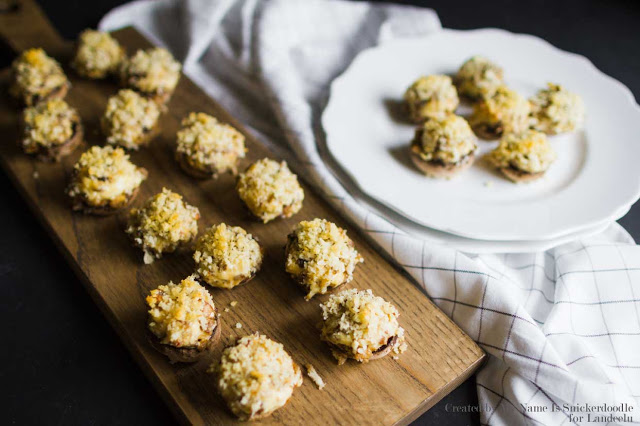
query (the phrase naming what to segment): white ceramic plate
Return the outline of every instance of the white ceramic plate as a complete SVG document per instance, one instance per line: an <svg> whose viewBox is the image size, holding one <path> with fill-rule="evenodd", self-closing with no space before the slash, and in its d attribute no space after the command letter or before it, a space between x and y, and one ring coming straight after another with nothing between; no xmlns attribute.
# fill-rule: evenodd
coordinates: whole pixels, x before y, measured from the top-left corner
<svg viewBox="0 0 640 426"><path fill-rule="evenodd" d="M634 203L640 195L640 142L640 110L628 88L599 71L586 58L560 50L539 38L493 29L468 31L444 30L426 38L395 41L362 52L343 75L334 81L329 101L322 118L330 155L364 193L419 224L468 238L499 241L548 240L563 237L618 219L625 207ZM421 75L454 73L465 60L476 54L486 56L504 67L507 84L529 96L550 82L556 82L581 95L585 101L587 116L584 129L578 132L551 137L551 142L559 157L542 180L529 184L512 184L478 160L470 170L451 180L427 179L410 164L407 147L413 135L413 126L394 119L390 106L401 102L406 87ZM497 142L479 141L480 154L492 149Z"/></svg>

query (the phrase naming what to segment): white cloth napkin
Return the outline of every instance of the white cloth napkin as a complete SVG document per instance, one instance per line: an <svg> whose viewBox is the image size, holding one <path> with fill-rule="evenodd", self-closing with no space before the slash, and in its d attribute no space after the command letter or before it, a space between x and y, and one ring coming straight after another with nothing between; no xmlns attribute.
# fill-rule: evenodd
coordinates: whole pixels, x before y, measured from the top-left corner
<svg viewBox="0 0 640 426"><path fill-rule="evenodd" d="M323 133L318 122L333 78L339 75L362 49L399 37L427 35L441 27L434 11L403 6L316 0L189 0L185 1L138 1L119 7L104 17L99 28L110 31L131 24L184 61L184 71L200 86L254 132L277 156L282 156L352 222L359 226L385 251L413 276L431 299L489 354L488 363L476 374L482 424L585 424L587 413L567 410L588 409L587 403L621 416L610 405L628 404L634 411L626 413L639 422L640 374L640 249L617 223L598 236L576 241L542 253L472 256L437 245L401 230L380 212L367 205L356 190L346 191L323 162ZM529 407L546 407L545 413Z"/></svg>

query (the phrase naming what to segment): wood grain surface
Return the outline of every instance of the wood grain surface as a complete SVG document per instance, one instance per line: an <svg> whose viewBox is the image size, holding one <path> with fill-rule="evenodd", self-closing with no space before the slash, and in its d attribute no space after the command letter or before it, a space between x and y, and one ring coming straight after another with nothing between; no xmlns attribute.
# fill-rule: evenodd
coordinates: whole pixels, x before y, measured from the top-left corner
<svg viewBox="0 0 640 426"><path fill-rule="evenodd" d="M89 145L104 143L98 125L108 97L117 91L116 83L79 80L67 66L71 46L51 38L57 54L73 84L66 101L78 109L86 129L86 141L74 154L57 164L40 163L22 153L17 146L19 109L7 95L8 69L1 73L0 131L4 134L0 155L4 168L144 371L183 423L204 424L228 424L236 421L215 391L213 377L205 372L208 365L218 359L222 348L240 336L259 331L282 343L298 364L312 363L328 384L321 392L306 376L303 386L296 390L288 404L260 423L312 424L406 424L417 417L472 374L484 358L483 352L404 275L377 253L356 229L342 219L305 184L304 208L291 219L275 221L265 225L249 218L234 190L234 178L227 174L217 180L197 181L183 174L173 158L176 131L182 118L192 111L206 112L240 129L247 136L248 156L242 161L241 170L254 160L272 155L260 145L229 115L187 78L183 76L162 120L162 133L150 146L131 155L133 162L148 169L150 177L142 186L136 206L165 187L178 192L201 210L200 232L210 225L222 222L243 227L260 239L266 250L263 267L254 280L233 290L210 289L214 300L222 313L222 338L209 357L193 365L172 365L149 345L145 336L146 311L143 297L152 289L171 280L177 282L195 270L190 251L169 255L151 265L143 265L141 252L131 246L124 232L126 212L108 217L95 217L72 212L64 192L73 164ZM401 313L400 323L406 330L409 348L397 361L389 357L363 365L352 361L339 367L319 337L320 304L327 295L304 302L304 291L285 274L283 248L287 235L297 222L316 217L326 218L346 228L366 261L356 268L354 281L343 288L371 288L373 292L395 304ZM116 37L131 53L150 44L132 28L115 32ZM47 40L28 36L10 44L20 48L39 45L47 46ZM222 312L234 300L239 303L228 312ZM46 324L55 332L57 324Z"/></svg>

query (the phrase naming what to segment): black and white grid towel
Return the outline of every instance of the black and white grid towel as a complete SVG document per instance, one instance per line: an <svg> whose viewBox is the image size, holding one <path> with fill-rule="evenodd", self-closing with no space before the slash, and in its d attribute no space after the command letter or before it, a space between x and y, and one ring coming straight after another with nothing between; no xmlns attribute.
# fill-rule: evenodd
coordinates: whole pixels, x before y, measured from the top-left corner
<svg viewBox="0 0 640 426"><path fill-rule="evenodd" d="M620 226L614 223L605 233L539 253L472 256L433 244L401 230L388 218L360 202L358 193L348 193L324 165L316 141L323 136L318 124L330 82L348 66L358 51L394 38L421 35L441 29L434 11L400 6L321 0L192 0L180 1L137 1L116 9L103 18L99 28L110 30L133 24L184 61L186 73L251 130L278 155L287 158L295 170L306 177L342 213L359 226L413 276L433 300L447 314L490 355L488 364L477 374L477 389L482 410L481 423L495 425L535 424L552 425L580 423L562 407L576 407L630 404L635 422L640 420L640 249ZM525 406L548 406L548 412L526 411Z"/></svg>

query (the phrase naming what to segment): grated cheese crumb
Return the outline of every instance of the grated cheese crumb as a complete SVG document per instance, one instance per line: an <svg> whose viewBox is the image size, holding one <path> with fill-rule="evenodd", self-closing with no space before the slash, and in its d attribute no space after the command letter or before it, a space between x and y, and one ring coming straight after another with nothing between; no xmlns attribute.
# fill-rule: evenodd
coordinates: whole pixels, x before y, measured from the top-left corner
<svg viewBox="0 0 640 426"><path fill-rule="evenodd" d="M305 367L307 371L307 374L311 380L315 383L318 388L318 389L323 390L326 384L325 383L322 378L318 373L316 369L310 364L306 364Z"/></svg>
<svg viewBox="0 0 640 426"><path fill-rule="evenodd" d="M34 179L38 179L39 178L39 174L38 171L34 171L33 173L33 177Z"/></svg>
<svg viewBox="0 0 640 426"><path fill-rule="evenodd" d="M230 306L233 307L234 307L239 303L236 301L232 301L231 303L230 301Z"/></svg>
<svg viewBox="0 0 640 426"><path fill-rule="evenodd" d="M240 329L242 328L242 324L238 322L238 323L235 324L236 329Z"/></svg>

